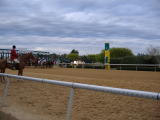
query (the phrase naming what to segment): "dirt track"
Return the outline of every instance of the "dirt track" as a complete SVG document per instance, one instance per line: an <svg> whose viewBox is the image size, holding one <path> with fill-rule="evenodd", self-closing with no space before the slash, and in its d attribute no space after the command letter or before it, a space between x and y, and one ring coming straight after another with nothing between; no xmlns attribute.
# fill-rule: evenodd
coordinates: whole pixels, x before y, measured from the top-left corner
<svg viewBox="0 0 160 120"><path fill-rule="evenodd" d="M82 90L76 89L74 100L73 116L72 119L75 120L118 120L160 120L160 101L131 97L110 94L92 91ZM4 107L3 110L14 115L18 118L22 120L64 120L69 92L69 88L39 83L23 81L24 82L17 82L17 80L12 80L9 91L9 94L6 100L8 107ZM91 84L123 88L132 89L143 90L147 91L160 92L160 72L147 72L125 71L111 71L88 69L69 69L65 68L43 69L33 69L29 68L24 70L24 76L31 76L41 78L54 79L64 81L70 81ZM13 71L7 70L7 73L17 74L17 72ZM0 86L0 91L2 88L2 83Z"/></svg>

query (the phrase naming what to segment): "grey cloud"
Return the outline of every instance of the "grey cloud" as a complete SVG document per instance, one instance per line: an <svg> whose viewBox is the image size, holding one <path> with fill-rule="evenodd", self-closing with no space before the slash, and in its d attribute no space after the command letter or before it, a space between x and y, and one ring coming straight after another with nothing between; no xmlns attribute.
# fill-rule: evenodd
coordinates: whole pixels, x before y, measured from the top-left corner
<svg viewBox="0 0 160 120"><path fill-rule="evenodd" d="M71 0L44 0L46 1L38 0L21 0L23 1L15 0L0 0L0 36L3 36L4 40L6 38L10 44L16 43L16 41L21 44L28 45L30 44L30 39L33 40L34 38L27 36L37 36L34 43L33 41L34 46L41 46L40 44L45 43L45 40L40 38L49 37L53 38L57 37L63 39L58 39L48 43L54 42L58 46L62 45L63 46L67 45L71 46L75 46L75 43L81 50L85 43L90 44L90 46L96 47L96 43L113 38L118 41L118 38L124 38L128 40L128 42L113 42L114 45L125 46L131 42L136 39L142 39L145 44L149 44L152 40L152 44L158 44L160 39L160 21L159 23L160 15L160 5L158 0L133 0L109 0L111 1L101 0L97 1L91 0L77 0L79 1ZM89 42L85 42L77 41L79 37L86 40L90 40ZM64 39L69 37L70 38L77 38L70 41L64 41ZM15 36L21 36L17 41ZM5 41L1 40L1 44L5 44ZM67 18L66 19L66 15L72 15ZM136 41L137 45L140 42ZM131 44L129 48L132 48ZM114 41L112 39L110 42ZM6 45L8 44L6 40ZM99 50L100 48L96 49Z"/></svg>
<svg viewBox="0 0 160 120"><path fill-rule="evenodd" d="M50 36L72 37L78 37L82 38L89 37L99 37L104 38L114 36L126 37L130 38L137 38L154 39L160 38L160 34L152 33L148 32L150 31L141 30L137 30L126 26L110 25L89 24L74 23L63 21L55 22L57 21L50 21L46 19L44 19L38 18L40 19L26 20L22 21L23 24L17 23L15 22L8 24L1 25L0 32L1 35L7 34L28 35Z"/></svg>

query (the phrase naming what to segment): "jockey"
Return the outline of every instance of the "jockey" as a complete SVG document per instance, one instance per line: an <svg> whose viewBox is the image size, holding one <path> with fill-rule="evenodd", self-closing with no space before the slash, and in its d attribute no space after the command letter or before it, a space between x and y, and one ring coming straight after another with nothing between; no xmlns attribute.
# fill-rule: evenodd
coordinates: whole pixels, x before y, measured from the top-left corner
<svg viewBox="0 0 160 120"><path fill-rule="evenodd" d="M19 60L16 58L18 58L18 54L16 52L16 46L14 45L12 46L11 55L11 61L14 63L19 63Z"/></svg>

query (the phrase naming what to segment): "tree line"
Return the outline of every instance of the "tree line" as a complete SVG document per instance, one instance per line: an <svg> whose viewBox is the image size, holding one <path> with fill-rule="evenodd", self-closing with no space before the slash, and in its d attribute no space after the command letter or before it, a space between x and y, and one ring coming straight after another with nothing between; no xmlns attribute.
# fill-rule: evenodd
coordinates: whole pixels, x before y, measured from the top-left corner
<svg viewBox="0 0 160 120"><path fill-rule="evenodd" d="M160 64L160 50L159 48L151 47L149 48L147 48L147 52L146 54L142 53L140 53L136 55L133 54L132 50L131 50L128 48L111 48L110 51L110 63L113 64ZM74 49L68 54L64 54L60 55L56 54L52 54L52 57L58 60L62 63L69 63L73 61L80 60L85 62L86 63L104 63L104 54L105 50L103 50L98 54L97 54L79 55L79 51Z"/></svg>

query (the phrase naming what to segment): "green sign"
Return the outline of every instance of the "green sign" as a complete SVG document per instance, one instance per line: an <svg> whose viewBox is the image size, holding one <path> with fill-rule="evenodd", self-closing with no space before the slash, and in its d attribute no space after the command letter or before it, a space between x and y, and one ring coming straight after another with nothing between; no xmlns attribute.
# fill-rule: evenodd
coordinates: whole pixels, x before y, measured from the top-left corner
<svg viewBox="0 0 160 120"><path fill-rule="evenodd" d="M105 50L109 50L109 43L105 43Z"/></svg>

